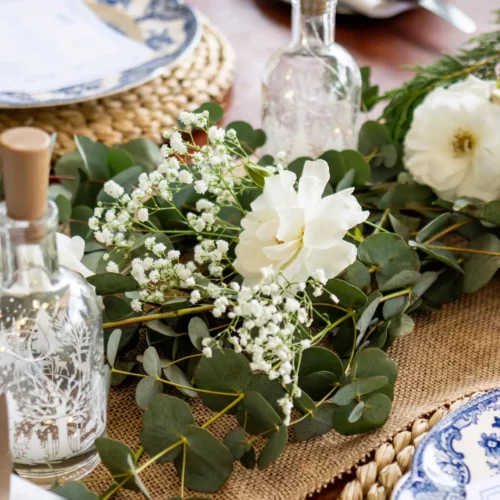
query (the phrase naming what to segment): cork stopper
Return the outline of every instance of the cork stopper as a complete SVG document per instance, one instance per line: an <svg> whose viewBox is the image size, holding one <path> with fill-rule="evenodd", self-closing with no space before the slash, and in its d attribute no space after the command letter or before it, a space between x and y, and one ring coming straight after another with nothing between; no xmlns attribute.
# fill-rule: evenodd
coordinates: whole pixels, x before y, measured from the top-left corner
<svg viewBox="0 0 500 500"><path fill-rule="evenodd" d="M319 16L325 14L327 10L328 6L329 0L301 0L301 10L303 15L310 16Z"/></svg>
<svg viewBox="0 0 500 500"><path fill-rule="evenodd" d="M0 135L0 155L3 173L4 192L7 209L7 215L11 218L16 220L33 221L41 218L46 214L50 161L50 136L42 130L31 127L21 127L8 130Z"/></svg>

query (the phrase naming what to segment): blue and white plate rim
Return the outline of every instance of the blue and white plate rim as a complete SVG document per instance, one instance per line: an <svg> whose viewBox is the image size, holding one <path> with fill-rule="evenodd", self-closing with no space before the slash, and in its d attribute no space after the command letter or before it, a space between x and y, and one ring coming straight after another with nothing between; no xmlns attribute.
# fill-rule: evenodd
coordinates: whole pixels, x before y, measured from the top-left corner
<svg viewBox="0 0 500 500"><path fill-rule="evenodd" d="M411 493L412 487L412 481L417 478L422 476L421 470L422 460L422 456L428 444L434 440L436 435L438 434L471 410L486 402L492 403L500 401L500 388L496 388L488 391L470 400L470 401L448 415L432 428L422 440L416 450L412 461L412 465L409 471L398 482L391 496L391 500L402 500L402 493Z"/></svg>
<svg viewBox="0 0 500 500"><path fill-rule="evenodd" d="M184 3L183 0L174 0L177 5L185 10L187 16L190 16L193 25L190 35L180 47L180 53L172 54L163 54L139 66L125 71L117 75L110 75L104 79L88 82L82 82L82 84L37 94L18 93L8 92L4 93L0 92L0 109L38 108L74 104L114 95L134 88L151 81L172 65L180 62L191 53L198 44L201 38L204 19L197 9ZM118 81L118 83L108 88L102 88L105 81ZM113 7L109 0L93 0ZM138 73L134 78L133 73ZM133 2L139 0L128 0Z"/></svg>

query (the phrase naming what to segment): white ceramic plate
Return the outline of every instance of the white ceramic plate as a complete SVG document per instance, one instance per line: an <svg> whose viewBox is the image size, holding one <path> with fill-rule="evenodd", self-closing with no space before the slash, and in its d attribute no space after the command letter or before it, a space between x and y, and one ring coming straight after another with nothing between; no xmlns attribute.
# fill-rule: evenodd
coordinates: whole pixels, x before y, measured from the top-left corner
<svg viewBox="0 0 500 500"><path fill-rule="evenodd" d="M500 473L500 390L494 390L476 398L450 414L435 426L425 437L416 450L411 470L400 480L392 496L392 500L453 500L464 499L466 495L465 489L468 484L478 482Z"/></svg>
<svg viewBox="0 0 500 500"><path fill-rule="evenodd" d="M188 53L199 41L202 29L200 21L195 11L180 0L88 0L87 4L101 19L121 33L142 43L154 51L151 58L135 67L91 81L82 81L77 84L35 93L25 92L0 92L0 108L40 107L69 104L115 94L137 86L152 79Z"/></svg>

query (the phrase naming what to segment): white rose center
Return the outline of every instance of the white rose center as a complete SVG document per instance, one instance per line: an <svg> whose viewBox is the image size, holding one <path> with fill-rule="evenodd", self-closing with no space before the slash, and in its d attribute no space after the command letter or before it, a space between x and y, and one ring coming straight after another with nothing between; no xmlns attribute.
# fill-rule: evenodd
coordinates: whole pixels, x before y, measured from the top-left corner
<svg viewBox="0 0 500 500"><path fill-rule="evenodd" d="M462 129L457 129L454 133L451 142L452 149L455 158L460 158L469 155L473 152L477 145L477 139L476 135L472 132L468 130Z"/></svg>

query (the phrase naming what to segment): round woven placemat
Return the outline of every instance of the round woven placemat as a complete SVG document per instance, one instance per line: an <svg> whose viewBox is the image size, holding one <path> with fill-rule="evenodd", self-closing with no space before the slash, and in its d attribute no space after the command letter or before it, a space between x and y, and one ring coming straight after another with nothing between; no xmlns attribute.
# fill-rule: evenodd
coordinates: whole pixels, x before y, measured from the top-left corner
<svg viewBox="0 0 500 500"><path fill-rule="evenodd" d="M395 435L393 439L379 447L371 456L368 462L356 467L353 474L355 478L346 483L340 494L340 500L384 500L389 499L396 484L410 468L416 448L431 428L450 412L458 408L481 393L476 393L471 396L460 399L451 404L437 410L431 414L416 420L405 430Z"/></svg>
<svg viewBox="0 0 500 500"><path fill-rule="evenodd" d="M40 127L49 133L57 132L58 138L54 151L57 156L75 150L75 145L73 139L73 135L83 135L110 145L125 142L138 137L148 138L161 143L161 134L176 124L179 112L184 110L192 111L208 100L223 103L232 85L234 71L235 53L227 39L209 22L205 20L201 39L199 44L192 53L175 66L164 70L164 73L148 83L122 93L103 98L65 106L11 110L0 110L0 132L8 128L24 125Z"/></svg>

